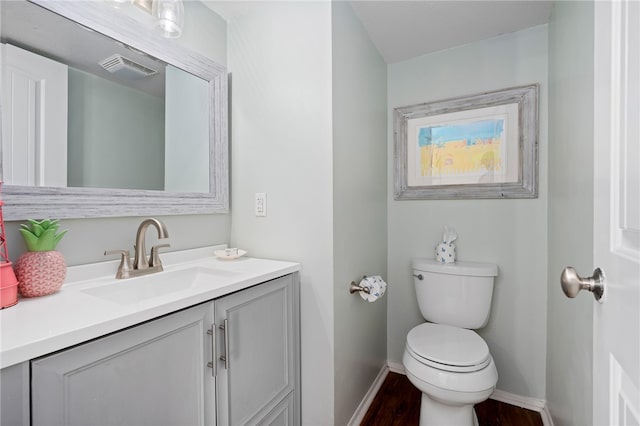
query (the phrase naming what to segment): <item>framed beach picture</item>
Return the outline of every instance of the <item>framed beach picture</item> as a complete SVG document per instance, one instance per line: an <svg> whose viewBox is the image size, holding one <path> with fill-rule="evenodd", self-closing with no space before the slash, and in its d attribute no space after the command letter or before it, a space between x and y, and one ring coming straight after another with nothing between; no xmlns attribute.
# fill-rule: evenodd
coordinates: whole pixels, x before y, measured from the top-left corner
<svg viewBox="0 0 640 426"><path fill-rule="evenodd" d="M414 105L394 109L394 196L395 200L428 199L499 198L537 198L538 171L538 84L470 96Z"/></svg>

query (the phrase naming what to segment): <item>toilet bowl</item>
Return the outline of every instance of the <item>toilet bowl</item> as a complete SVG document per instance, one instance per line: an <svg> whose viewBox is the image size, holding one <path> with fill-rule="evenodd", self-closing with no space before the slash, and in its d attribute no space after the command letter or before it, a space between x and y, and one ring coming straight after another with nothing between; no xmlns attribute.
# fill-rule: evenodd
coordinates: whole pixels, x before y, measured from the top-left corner
<svg viewBox="0 0 640 426"><path fill-rule="evenodd" d="M403 360L406 374L412 384L422 392L420 425L470 425L477 424L473 408L474 404L484 401L489 397L495 388L498 377L496 368L487 346L480 336L473 331L440 324L425 323L414 327L408 335Z"/></svg>
<svg viewBox="0 0 640 426"><path fill-rule="evenodd" d="M472 262L458 262L444 265L429 259L416 258L412 261L414 281L419 308L423 316L428 322L415 326L407 335L403 359L406 374L412 384L422 392L420 426L439 426L443 425L470 426L478 423L473 406L487 399L494 391L498 378L497 370L487 344L474 330L486 326L489 316L494 279L498 272L496 265Z"/></svg>

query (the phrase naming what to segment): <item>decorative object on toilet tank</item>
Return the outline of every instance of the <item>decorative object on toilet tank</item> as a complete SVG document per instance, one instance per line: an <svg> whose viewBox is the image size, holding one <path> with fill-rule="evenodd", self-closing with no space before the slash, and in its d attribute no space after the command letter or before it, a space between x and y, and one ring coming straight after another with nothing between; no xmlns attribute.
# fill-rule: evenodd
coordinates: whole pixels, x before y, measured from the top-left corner
<svg viewBox="0 0 640 426"><path fill-rule="evenodd" d="M453 227L449 225L445 225L442 241L437 244L435 250L435 258L438 262L445 263L451 263L455 262L456 258L456 247L453 241L457 239L457 233Z"/></svg>
<svg viewBox="0 0 640 426"><path fill-rule="evenodd" d="M8 254L8 249L6 243L6 237L2 211L2 207L3 203L0 192L0 310L14 305L18 302L17 295L17 287L18 283L12 267L12 263L9 259ZM0 181L0 190L1 190L2 181Z"/></svg>
<svg viewBox="0 0 640 426"><path fill-rule="evenodd" d="M24 297L34 297L47 295L55 292L60 289L66 276L66 264L63 255L54 249L68 230L57 232L59 227L59 220L46 219L39 221L30 219L28 224L21 225L20 231L29 251L21 255L16 262L16 273L19 281L18 290Z"/></svg>

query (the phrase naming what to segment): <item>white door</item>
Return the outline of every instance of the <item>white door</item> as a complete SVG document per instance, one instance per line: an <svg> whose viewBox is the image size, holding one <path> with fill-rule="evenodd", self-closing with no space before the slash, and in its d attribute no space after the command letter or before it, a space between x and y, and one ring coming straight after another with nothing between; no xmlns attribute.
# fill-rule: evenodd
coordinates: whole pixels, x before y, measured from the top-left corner
<svg viewBox="0 0 640 426"><path fill-rule="evenodd" d="M15 185L67 187L67 128L68 66L8 44L1 44L2 100L2 177L5 183Z"/></svg>
<svg viewBox="0 0 640 426"><path fill-rule="evenodd" d="M640 425L640 140L640 3L636 0L595 1L595 36L594 77L595 81L594 168L594 264L603 270L606 277L606 291L604 304L594 303L593 418L595 425Z"/></svg>

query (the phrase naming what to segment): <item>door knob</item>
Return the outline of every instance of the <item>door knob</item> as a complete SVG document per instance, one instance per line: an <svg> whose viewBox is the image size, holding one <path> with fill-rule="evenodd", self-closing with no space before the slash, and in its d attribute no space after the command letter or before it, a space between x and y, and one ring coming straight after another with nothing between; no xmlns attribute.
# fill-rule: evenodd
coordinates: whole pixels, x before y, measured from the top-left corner
<svg viewBox="0 0 640 426"><path fill-rule="evenodd" d="M605 278L604 274L600 268L596 268L593 273L593 276L585 278L579 276L573 267L565 267L561 276L561 283L562 289L566 296L573 299L582 289L592 292L596 301L603 303L605 294Z"/></svg>

